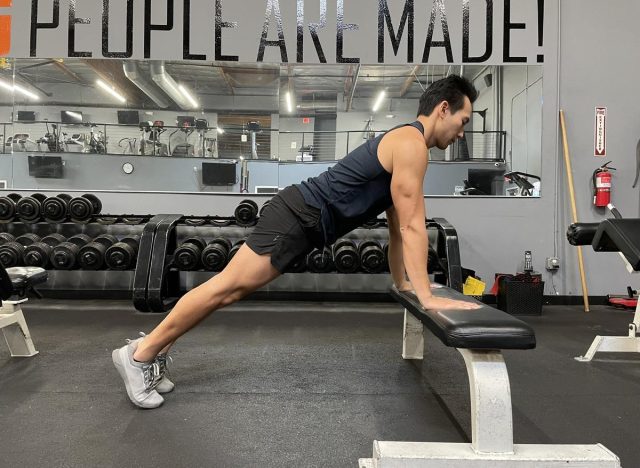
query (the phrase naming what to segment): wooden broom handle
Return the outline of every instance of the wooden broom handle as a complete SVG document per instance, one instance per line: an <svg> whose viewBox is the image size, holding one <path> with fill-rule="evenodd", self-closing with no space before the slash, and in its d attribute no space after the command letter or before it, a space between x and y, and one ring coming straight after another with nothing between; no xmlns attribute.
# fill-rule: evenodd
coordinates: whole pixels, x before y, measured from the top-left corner
<svg viewBox="0 0 640 468"><path fill-rule="evenodd" d="M572 172L571 163L566 131L566 127L564 115L564 111L560 109L560 121L562 134L564 158L569 188L573 219L573 223L577 223L578 221ZM582 252L582 246L578 246L578 260L582 287L584 306L584 312L590 312L587 287Z"/></svg>

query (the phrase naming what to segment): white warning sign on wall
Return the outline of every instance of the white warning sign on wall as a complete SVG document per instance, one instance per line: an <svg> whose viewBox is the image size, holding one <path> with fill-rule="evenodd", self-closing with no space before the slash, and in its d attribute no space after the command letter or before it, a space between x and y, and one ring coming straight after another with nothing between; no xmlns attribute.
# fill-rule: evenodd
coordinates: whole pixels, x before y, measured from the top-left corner
<svg viewBox="0 0 640 468"><path fill-rule="evenodd" d="M595 107L595 127L594 134L595 132L594 147L594 155L600 157L606 157L606 115L607 107Z"/></svg>

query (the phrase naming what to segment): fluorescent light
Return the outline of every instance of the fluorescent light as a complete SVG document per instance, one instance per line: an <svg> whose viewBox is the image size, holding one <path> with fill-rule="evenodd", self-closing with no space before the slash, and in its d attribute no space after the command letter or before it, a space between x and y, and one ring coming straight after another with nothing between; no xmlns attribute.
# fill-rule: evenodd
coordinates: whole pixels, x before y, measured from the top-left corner
<svg viewBox="0 0 640 468"><path fill-rule="evenodd" d="M0 87L12 92L14 91L14 89L13 85L11 85L3 80L0 80Z"/></svg>
<svg viewBox="0 0 640 468"><path fill-rule="evenodd" d="M104 90L123 103L127 100L113 88L101 80L97 79L99 80L96 80L96 84Z"/></svg>
<svg viewBox="0 0 640 468"><path fill-rule="evenodd" d="M372 109L373 112L377 112L377 111L381 105L386 95L386 93L383 89L383 91L381 91L376 100L374 105Z"/></svg>
<svg viewBox="0 0 640 468"><path fill-rule="evenodd" d="M17 91L22 94L34 100L39 100L39 96L18 85L12 85L8 83L3 80L0 80L0 87L1 87L13 93Z"/></svg>
<svg viewBox="0 0 640 468"><path fill-rule="evenodd" d="M217 127L217 133L220 134L224 134L224 129L220 127Z"/></svg>
<svg viewBox="0 0 640 468"><path fill-rule="evenodd" d="M39 97L35 94L25 89L18 85L14 85L14 90L19 92L33 100L39 100Z"/></svg>
<svg viewBox="0 0 640 468"><path fill-rule="evenodd" d="M292 97L290 91L287 91L286 95L285 95L288 111L290 113L294 112L293 111L293 106Z"/></svg>
<svg viewBox="0 0 640 468"><path fill-rule="evenodd" d="M395 118L395 115L393 114L388 114L387 113L386 118L391 119Z"/></svg>
<svg viewBox="0 0 640 468"><path fill-rule="evenodd" d="M82 121L82 115L78 113L70 111L65 111L65 114L79 121Z"/></svg>
<svg viewBox="0 0 640 468"><path fill-rule="evenodd" d="M194 109L199 107L199 105L197 101L193 98L186 88L182 85L178 85L178 87L180 91L187 99L191 104Z"/></svg>

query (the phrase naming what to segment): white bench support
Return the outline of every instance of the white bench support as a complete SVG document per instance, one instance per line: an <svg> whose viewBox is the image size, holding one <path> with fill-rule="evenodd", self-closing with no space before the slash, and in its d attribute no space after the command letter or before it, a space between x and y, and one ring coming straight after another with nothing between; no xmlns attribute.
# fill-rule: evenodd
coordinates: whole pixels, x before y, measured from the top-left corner
<svg viewBox="0 0 640 468"><path fill-rule="evenodd" d="M501 350L458 349L465 361L470 383L472 443L438 443L373 441L373 458L359 460L359 468L555 468L571 466L582 468L620 468L619 458L602 445L568 445L514 444L510 385L506 366ZM415 349L422 338L423 326L411 313L405 310L403 357L408 356L412 359L422 358L422 350ZM415 321L419 323L422 330L418 331Z"/></svg>
<svg viewBox="0 0 640 468"><path fill-rule="evenodd" d="M5 300L0 307L0 326L12 357L31 357L38 354L33 342L20 305L28 300L26 299L14 301Z"/></svg>
<svg viewBox="0 0 640 468"><path fill-rule="evenodd" d="M402 355L403 359L423 359L424 347L424 342L423 325L421 321L405 309L404 317L403 338L403 346Z"/></svg>
<svg viewBox="0 0 640 468"><path fill-rule="evenodd" d="M594 340L585 355L574 358L582 362L587 362L591 361L596 353L601 352L615 352L619 353L624 352L640 353L640 337L636 335L640 332L640 300L636 307L633 320L629 325L629 331L628 336L596 336Z"/></svg>

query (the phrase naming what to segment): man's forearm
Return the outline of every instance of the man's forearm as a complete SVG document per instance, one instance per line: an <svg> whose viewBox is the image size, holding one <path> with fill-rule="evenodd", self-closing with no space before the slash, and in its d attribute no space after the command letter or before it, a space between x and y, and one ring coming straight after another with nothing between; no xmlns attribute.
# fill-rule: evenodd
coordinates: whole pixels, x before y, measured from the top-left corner
<svg viewBox="0 0 640 468"><path fill-rule="evenodd" d="M402 239L404 267L415 292L419 299L425 299L431 296L430 283L427 271L428 238L426 228L423 224L422 226L408 226L402 229Z"/></svg>
<svg viewBox="0 0 640 468"><path fill-rule="evenodd" d="M390 271L394 284L399 287L403 285L406 281L405 272L405 268L403 260L403 251L402 238L399 232L395 233L392 229L390 232L388 247L388 262Z"/></svg>

